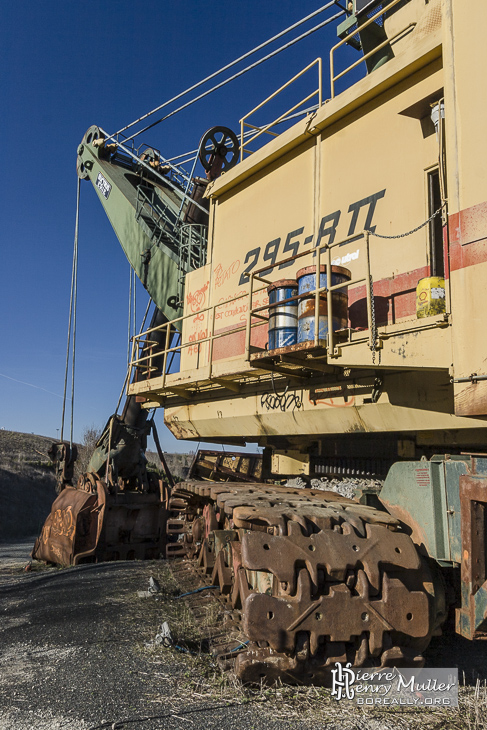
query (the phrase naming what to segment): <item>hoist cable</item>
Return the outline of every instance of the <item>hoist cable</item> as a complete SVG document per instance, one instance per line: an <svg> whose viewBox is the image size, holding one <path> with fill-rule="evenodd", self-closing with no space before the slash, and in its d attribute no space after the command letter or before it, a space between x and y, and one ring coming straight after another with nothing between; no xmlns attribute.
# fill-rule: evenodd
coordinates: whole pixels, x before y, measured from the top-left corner
<svg viewBox="0 0 487 730"><path fill-rule="evenodd" d="M60 440L63 441L64 435L64 430L66 403L67 388L69 367L70 347L71 343L71 333L73 322L73 311L76 306L75 298L76 292L77 268L78 246L79 215L80 193L80 178L77 179L77 194L76 211L75 228L73 254L70 299L68 325L67 346L63 398L61 433ZM72 389L71 424L73 419L74 383ZM72 442L72 425L71 427L71 444ZM74 345L73 347L73 355L74 353ZM74 369L74 361L73 363L73 371Z"/></svg>
<svg viewBox="0 0 487 730"><path fill-rule="evenodd" d="M174 157L165 159L166 162L173 163L182 166L194 160L198 154L200 148L178 155ZM298 117L304 116L316 111L318 109L318 105L312 105L312 106L288 116L283 117L275 126L277 126ZM255 128L243 133L244 139L249 138L254 135L256 131ZM177 163L175 161L185 157L189 158Z"/></svg>
<svg viewBox="0 0 487 730"><path fill-rule="evenodd" d="M123 384L117 404L115 411L115 415L117 414L130 376L130 357L129 359L126 375ZM140 327L139 336L144 330L144 329L149 310L153 300L150 298Z"/></svg>
<svg viewBox="0 0 487 730"><path fill-rule="evenodd" d="M71 407L70 430L70 443L71 449L73 444L74 409L75 377L76 347L76 334L77 312L77 287L78 265L78 235L79 209L77 207L75 243L75 262L74 283L73 306L73 322L72 345L71 381Z"/></svg>
<svg viewBox="0 0 487 730"><path fill-rule="evenodd" d="M326 20L270 53L261 59L251 64L225 80L217 84L164 116L130 136L124 139L124 144L154 127L161 122L171 117L186 108L217 90L268 60L300 41L329 24L343 15L345 11L341 10L340 12L332 16ZM330 5L335 5L333 1Z"/></svg>
<svg viewBox="0 0 487 730"><path fill-rule="evenodd" d="M136 333L136 272L130 264L129 275L129 292L128 315L128 329L127 352L127 367L129 367L131 355L131 339Z"/></svg>
<svg viewBox="0 0 487 730"><path fill-rule="evenodd" d="M132 272L132 267L129 263L129 281L128 314L128 321L127 344L127 367L129 367L131 354L130 349L131 331L131 323L132 319L131 315L132 299L132 283L133 279Z"/></svg>
<svg viewBox="0 0 487 730"><path fill-rule="evenodd" d="M136 330L136 289L137 281L135 269L133 269L133 324L132 331L135 338Z"/></svg>
<svg viewBox="0 0 487 730"><path fill-rule="evenodd" d="M185 90L139 118L133 122L120 129L116 134L117 135L122 133L153 114L177 100L221 74L270 44L285 35L330 7L337 3L333 0L289 27L228 64L218 70Z"/></svg>

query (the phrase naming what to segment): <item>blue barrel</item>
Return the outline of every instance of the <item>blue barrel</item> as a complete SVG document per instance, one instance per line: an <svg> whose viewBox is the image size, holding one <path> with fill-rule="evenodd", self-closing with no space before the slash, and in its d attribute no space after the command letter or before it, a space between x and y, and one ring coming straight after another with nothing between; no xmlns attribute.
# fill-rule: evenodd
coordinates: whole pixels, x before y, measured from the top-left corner
<svg viewBox="0 0 487 730"><path fill-rule="evenodd" d="M298 313L297 343L315 340L315 296L312 292L309 297L305 296L299 299ZM347 288L332 292L332 323L333 331L348 327L348 299ZM316 289L316 266L310 266L297 271L298 292L301 296ZM328 313L327 292L322 292L320 296L319 309L319 339L326 339L328 332ZM351 274L348 269L337 266L331 266L331 286L350 280ZM327 286L326 265L320 265L320 286Z"/></svg>
<svg viewBox="0 0 487 730"><path fill-rule="evenodd" d="M267 290L269 298L269 316L268 349L272 350L296 344L297 340L298 307L297 300L283 304L278 303L297 296L298 292L297 280L280 280L269 286Z"/></svg>

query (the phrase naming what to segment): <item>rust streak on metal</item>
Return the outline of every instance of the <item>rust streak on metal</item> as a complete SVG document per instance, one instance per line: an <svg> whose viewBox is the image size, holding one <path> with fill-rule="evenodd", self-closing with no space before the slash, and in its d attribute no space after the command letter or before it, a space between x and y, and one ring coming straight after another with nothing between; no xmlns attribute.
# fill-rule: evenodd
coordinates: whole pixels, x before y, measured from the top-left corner
<svg viewBox="0 0 487 730"><path fill-rule="evenodd" d="M181 523L176 543L168 543L168 557L175 551L194 558L207 581L220 586L222 596L249 642L230 660L242 681L258 682L275 680L325 683L335 661L351 661L358 667L373 660L379 666L422 665L421 654L437 627L430 611L429 570L420 560L414 544L391 515L327 492L295 489L255 482L246 484L188 481L178 484L170 503Z"/></svg>

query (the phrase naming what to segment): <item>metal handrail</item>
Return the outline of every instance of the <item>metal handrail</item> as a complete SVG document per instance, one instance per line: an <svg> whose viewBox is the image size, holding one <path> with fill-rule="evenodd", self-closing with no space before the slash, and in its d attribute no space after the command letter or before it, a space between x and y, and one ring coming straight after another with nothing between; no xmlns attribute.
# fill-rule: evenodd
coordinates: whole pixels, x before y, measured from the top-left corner
<svg viewBox="0 0 487 730"><path fill-rule="evenodd" d="M172 333L174 333L176 323L181 323L195 317L194 312L183 315L168 322L140 333L134 339L130 368L146 367L146 371L151 372L153 357L163 357L162 378L161 389L166 388L168 355L179 352L180 355L184 349L209 343L208 362L209 369L207 377L211 381L212 373L214 341L238 332L245 331L245 361L250 362L252 330L268 321L268 315L261 314L273 305L252 306L253 297L263 291L274 282L260 275L288 261L294 261L304 256L309 256L312 252L308 250L266 266L254 272L248 274L249 282L249 291L235 296L228 300L200 309L197 315L207 315L209 333L204 337L195 341L181 342L173 347L169 346ZM315 325L314 346L319 347L319 307L321 293L329 293L365 282L367 302L368 335L369 346L372 350L376 345L376 334L373 328L373 286L370 269L369 231L363 231L330 244L322 244L314 249L317 258L316 271L320 271L322 251L327 253L327 284L306 292L306 297L315 294ZM332 271L331 252L333 248L363 238L365 239L366 275L334 285L327 285L332 282L331 275ZM241 299L249 299L245 323L239 323L215 334L216 310ZM147 347L147 336L154 332L165 329L166 333L164 350L143 355L143 349ZM333 313L333 304L332 297L328 297L328 330L326 350L329 357L336 356L332 321ZM288 300L300 300L304 295L298 295ZM253 285L255 281L262 283L261 287Z"/></svg>
<svg viewBox="0 0 487 730"><path fill-rule="evenodd" d="M251 143L263 134L269 134L272 136L278 136L276 133L270 132L270 129L283 121L285 117L318 94L318 107L322 106L322 59L318 58L309 64L262 102L240 119L240 140L241 162L244 158L245 152L252 154L250 150L246 148L244 136L244 128L257 129L257 133L247 140L247 144ZM281 93L316 64L318 65L318 88L278 117L278 118L262 127L257 127L246 122L249 117L256 112Z"/></svg>
<svg viewBox="0 0 487 730"><path fill-rule="evenodd" d="M387 39L367 53L362 55L359 59L337 75L334 75L334 52L340 47L348 42L350 37L372 24L380 16L384 14L403 0L391 0L386 4L366 21L353 33L340 40L336 45L331 48L330 53L330 80L331 98L335 98L335 82L342 77L372 56L387 45L391 43L408 30L416 25L414 21L393 36Z"/></svg>
<svg viewBox="0 0 487 730"><path fill-rule="evenodd" d="M167 360L169 354L179 352L190 347L198 346L210 342L209 363L209 378L211 378L212 368L213 342L218 339L247 329L247 323L240 323L230 328L215 334L214 330L216 317L216 310L233 302L251 296L247 292L218 303L201 309L196 313L199 315L211 312L210 319L211 325L209 334L205 337L195 341L181 342L173 347L169 347L171 333L176 329L175 324L181 322L181 330L183 321L194 318L194 312L183 315L157 327L148 329L140 333L133 338L132 358L130 364L130 369L136 369L147 363L147 369L152 368L152 358L163 356L162 379L162 388L165 387L167 376ZM147 355L142 356L136 352L138 348L142 352L147 345L147 336L156 331L166 329L166 338L165 349L155 353L151 352ZM265 286L253 291L254 295L266 289ZM248 313L250 312L252 299L249 299ZM252 325L252 329L261 325L261 323Z"/></svg>
<svg viewBox="0 0 487 730"><path fill-rule="evenodd" d="M369 335L369 346L372 350L376 346L375 335L373 331L373 284L371 276L370 264L369 231L365 230L330 244L324 243L314 249L317 257L316 272L320 272L322 251L327 252L326 269L326 282L325 286L319 286L320 279L316 276L316 288L307 292L307 297L314 294L315 298L314 317L315 322L314 335L314 346L319 347L319 307L321 294L343 289L358 284L365 282L367 302L367 315ZM358 240L363 237L365 239L366 275L361 277L330 286L332 270L331 252L333 248ZM254 272L248 274L250 285L249 297L251 303L257 291L253 291L253 281L256 279L267 284L274 283L258 275L285 263L294 261L304 256L309 256L311 251L307 250L283 260L278 260L269 266L269 264ZM327 308L328 330L326 350L329 357L334 357L333 312L333 304L332 297L327 297ZM269 307L248 308L245 353L246 361L250 360L251 345L250 341L252 317L264 318L258 312ZM285 301L294 300L298 301L304 297L299 294Z"/></svg>
<svg viewBox="0 0 487 730"><path fill-rule="evenodd" d="M109 140L113 140L118 146L122 150L138 164L147 170L165 184L170 186L175 192L185 200L189 201L199 209L205 213L207 213L206 209L196 201L191 199L190 194L186 193L170 179L162 174L142 160L135 153L130 150L116 138L116 135L111 135L100 127L99 126L100 132L105 136L105 143ZM180 171L173 165L161 157L161 160L177 173L180 174ZM187 180L187 175L185 175L185 180Z"/></svg>
<svg viewBox="0 0 487 730"><path fill-rule="evenodd" d="M151 240L155 239L158 245L164 237L170 240L173 246L179 248L179 236L177 232L175 224L169 216L168 212L171 209L160 198L156 201L152 200L140 183L137 188L136 209L136 221L145 216L151 220L154 226L154 230L152 230L150 236ZM145 189L151 190L149 187Z"/></svg>
<svg viewBox="0 0 487 730"><path fill-rule="evenodd" d="M158 210L156 206L142 186L138 184L137 191L137 200L136 217L140 217L145 210L156 226L161 227L161 221L167 222L167 218L165 216L163 211ZM153 189L147 188L149 190Z"/></svg>

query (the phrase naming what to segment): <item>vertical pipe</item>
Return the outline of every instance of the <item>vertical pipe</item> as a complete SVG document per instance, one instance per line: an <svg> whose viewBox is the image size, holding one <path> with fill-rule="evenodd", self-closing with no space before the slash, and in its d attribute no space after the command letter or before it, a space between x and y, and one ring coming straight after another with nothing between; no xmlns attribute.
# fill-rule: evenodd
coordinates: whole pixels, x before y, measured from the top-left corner
<svg viewBox="0 0 487 730"><path fill-rule="evenodd" d="M319 99L319 107L323 106L322 105L322 61L321 56L318 60L319 85L318 89Z"/></svg>
<svg viewBox="0 0 487 730"><path fill-rule="evenodd" d="M319 315L320 293L320 284L321 252L321 248L319 245L317 248L317 261L315 273L315 311L314 313L315 317L314 346L318 348L319 340Z"/></svg>
<svg viewBox="0 0 487 730"><path fill-rule="evenodd" d="M127 373L126 382L126 395L128 395L128 387L130 380L130 369L134 367L135 351L136 347L141 343L137 342L138 337L134 336L132 340L131 357ZM116 412L118 412L118 404L117 408ZM120 404L120 399L119 402Z"/></svg>
<svg viewBox="0 0 487 730"><path fill-rule="evenodd" d="M333 99L335 95L334 90L334 60L333 51L333 47L330 51L330 94L332 99Z"/></svg>
<svg viewBox="0 0 487 730"><path fill-rule="evenodd" d="M243 117L240 121L240 128L241 126L240 133L241 138L240 145L240 151L241 155L240 156L240 160L243 161L244 157L244 124Z"/></svg>
<svg viewBox="0 0 487 730"><path fill-rule="evenodd" d="M211 323L210 334L211 340L210 338L209 361L209 377L211 380L212 374L213 349L214 337L214 330L216 311L216 305L214 305L211 310Z"/></svg>
<svg viewBox="0 0 487 730"><path fill-rule="evenodd" d="M168 321L165 326L166 327L165 348L164 352L163 369L163 382L162 386L165 387L167 366L167 352L169 348L170 344L170 337L171 325Z"/></svg>
<svg viewBox="0 0 487 730"><path fill-rule="evenodd" d="M334 353L333 324L332 307L333 292L332 294L329 290L332 282L331 273L332 268L331 265L331 249L328 245L327 250L326 275L326 284L327 308L328 330L328 356L332 357Z"/></svg>
<svg viewBox="0 0 487 730"><path fill-rule="evenodd" d="M132 283L133 279L132 274L132 267L129 263L129 295L128 318L128 329L127 336L128 334L127 347L127 366L129 366L130 360L130 349L131 327L131 316L132 294Z"/></svg>
<svg viewBox="0 0 487 730"><path fill-rule="evenodd" d="M246 332L245 355L245 360L248 362L250 359L251 333L251 317L252 309L253 287L253 281L254 275L252 272L250 276L249 301L246 320Z"/></svg>

